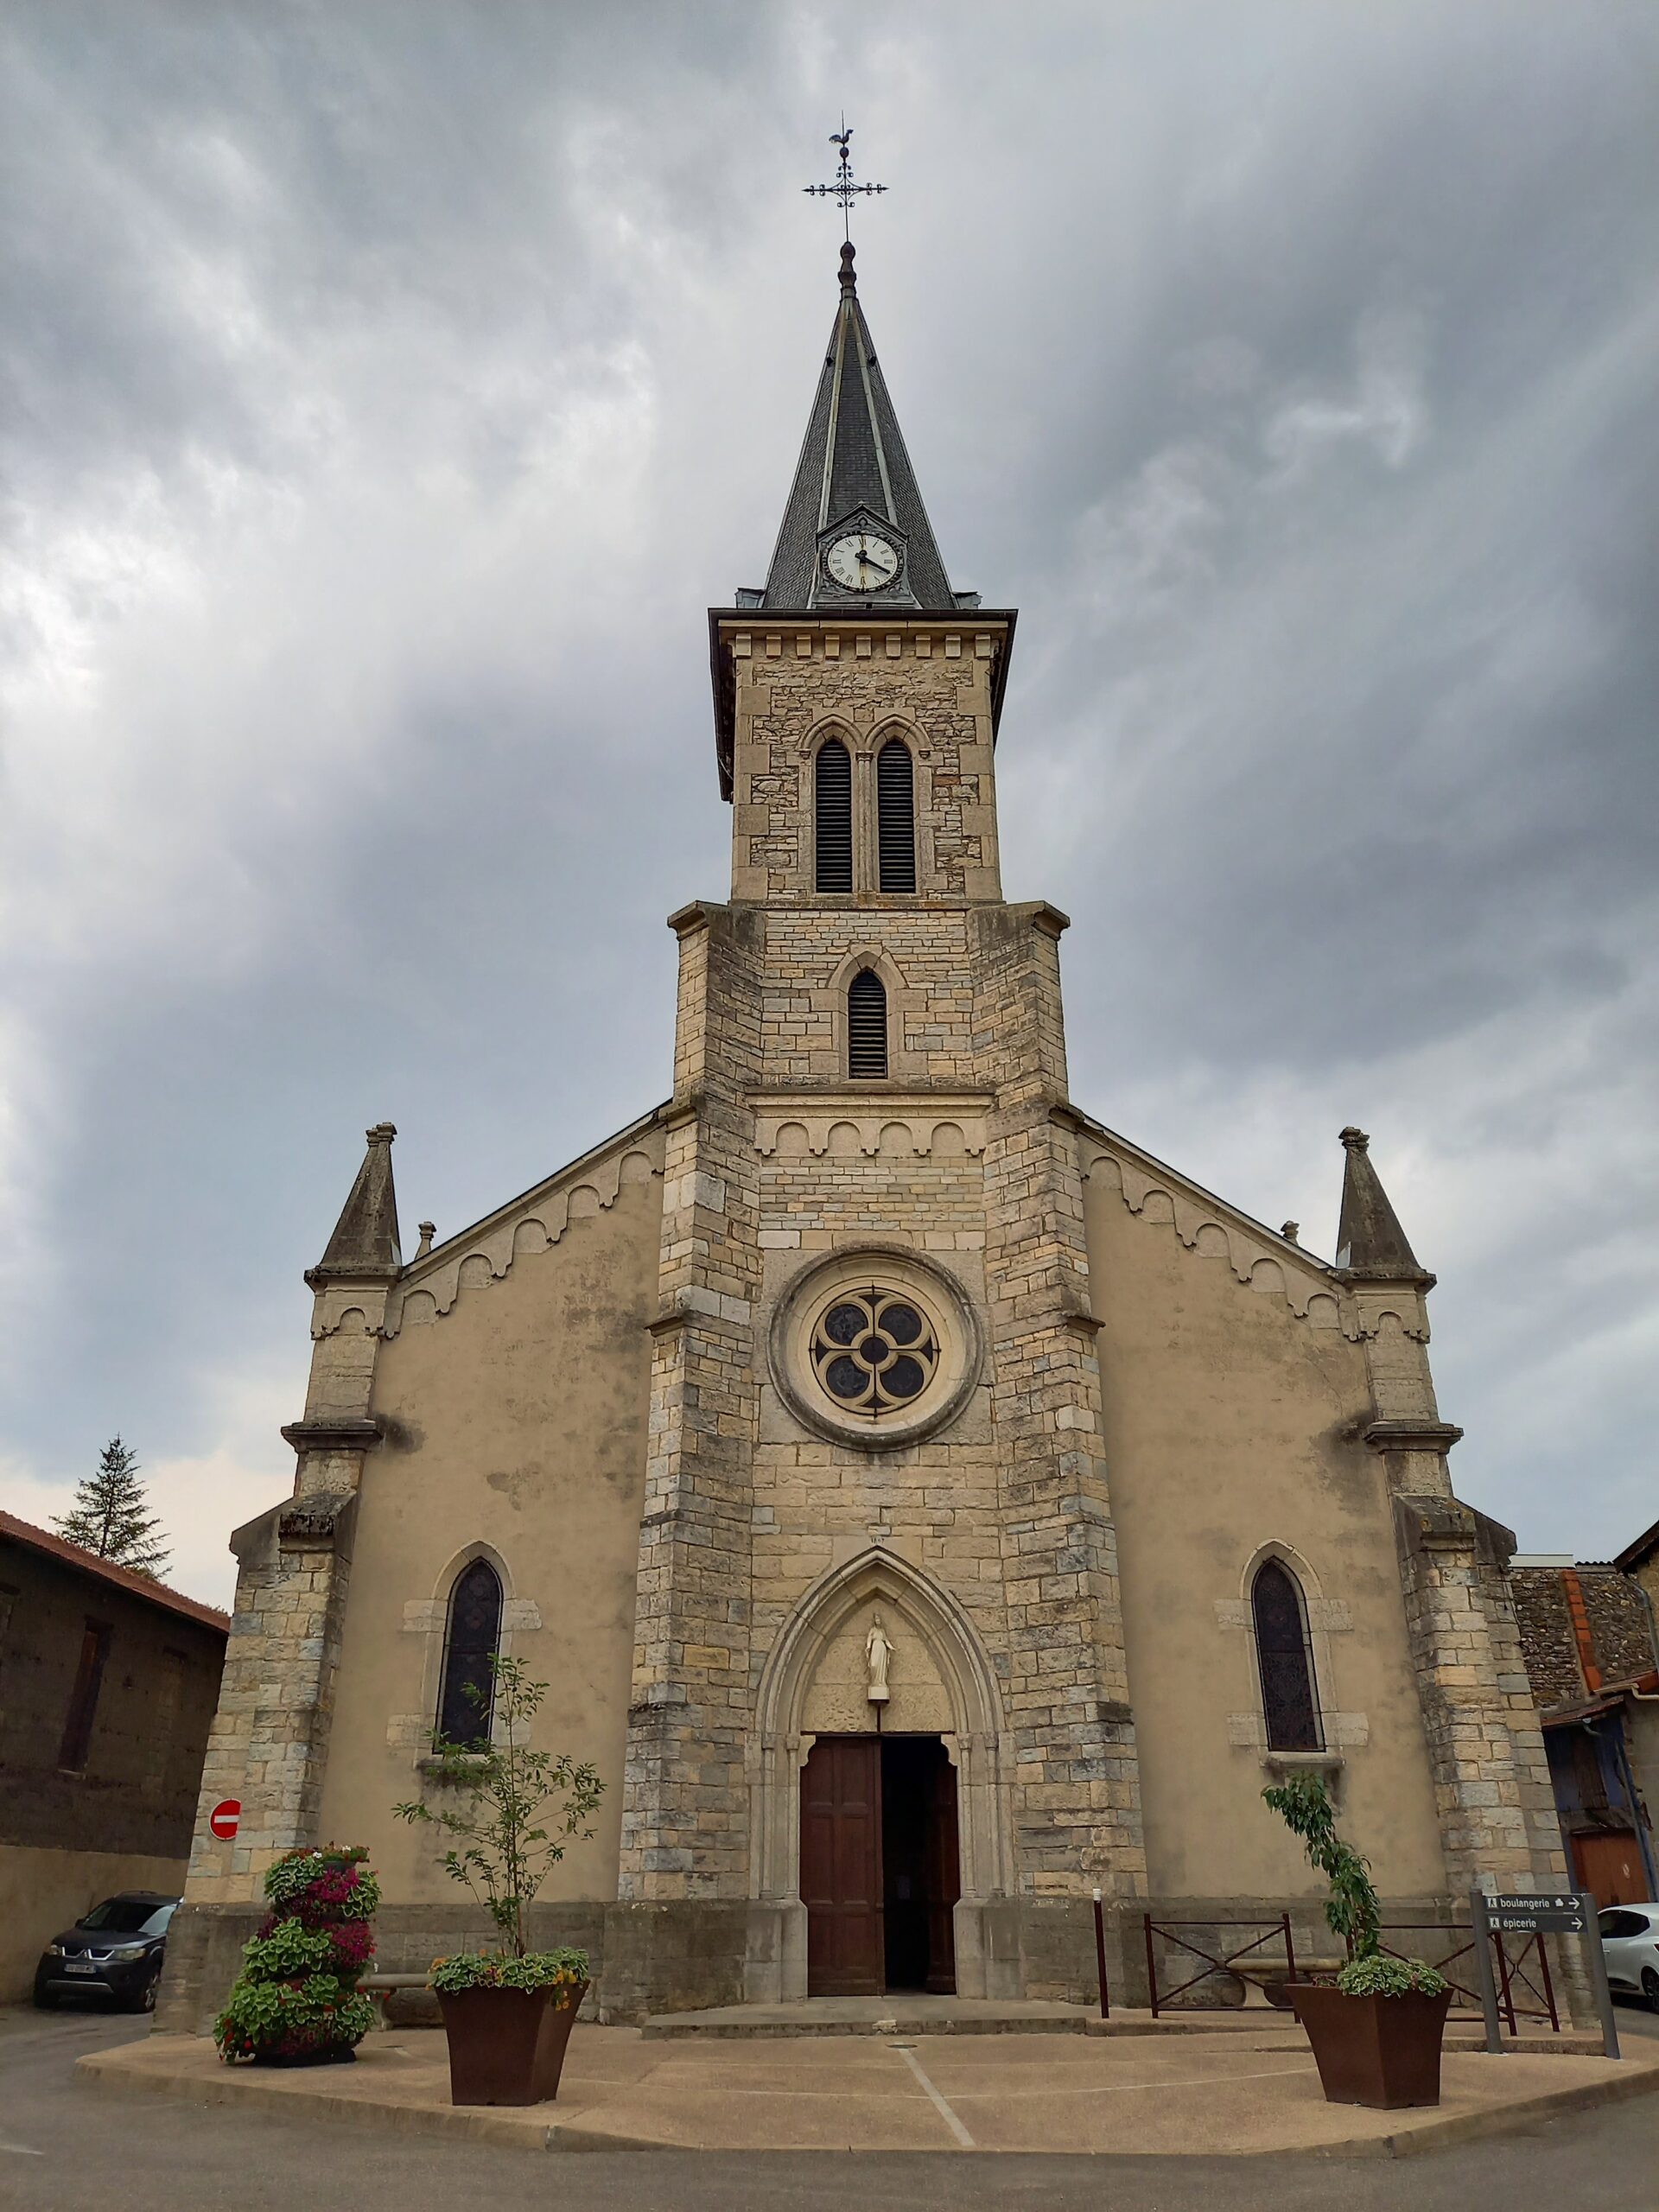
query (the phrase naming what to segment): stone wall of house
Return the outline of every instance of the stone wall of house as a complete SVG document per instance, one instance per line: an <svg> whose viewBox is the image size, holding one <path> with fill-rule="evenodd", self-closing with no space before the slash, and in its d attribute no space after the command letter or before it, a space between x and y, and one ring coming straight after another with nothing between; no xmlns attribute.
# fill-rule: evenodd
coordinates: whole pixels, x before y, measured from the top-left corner
<svg viewBox="0 0 1659 2212"><path fill-rule="evenodd" d="M188 1857L204 1753L219 1690L227 1632L0 1532L0 1845L183 1861ZM71 1772L61 1764L65 1730L86 1630L93 1622L107 1630L108 1639L84 1767Z"/></svg>
<svg viewBox="0 0 1659 2212"><path fill-rule="evenodd" d="M1586 1692L1565 1588L1559 1568L1512 1567L1510 1580L1523 1659L1538 1709L1546 1710L1581 1701Z"/></svg>
<svg viewBox="0 0 1659 2212"><path fill-rule="evenodd" d="M1572 1567L1516 1567L1510 1575L1526 1669L1537 1708L1543 1711L1582 1701L1600 1688L1637 1679L1656 1667L1652 1624L1641 1592L1633 1580L1612 1566L1597 1563ZM1586 1662L1598 1679L1592 1682L1586 1673Z"/></svg>
<svg viewBox="0 0 1659 2212"><path fill-rule="evenodd" d="M1659 1654L1656 1654L1652 1624L1642 1595L1633 1580L1611 1565L1597 1563L1575 1568L1598 1665L1604 1684L1631 1681L1659 1667Z"/></svg>

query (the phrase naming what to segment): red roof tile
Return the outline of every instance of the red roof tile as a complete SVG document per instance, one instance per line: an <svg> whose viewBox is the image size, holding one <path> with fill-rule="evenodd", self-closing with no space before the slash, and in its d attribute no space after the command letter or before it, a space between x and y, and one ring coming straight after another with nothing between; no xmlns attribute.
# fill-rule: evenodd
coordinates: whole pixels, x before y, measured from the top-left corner
<svg viewBox="0 0 1659 2212"><path fill-rule="evenodd" d="M88 1574L175 1613L228 1634L231 1625L230 1616L132 1570L117 1564L0 1509L0 1536L8 1536L44 1554L56 1558Z"/></svg>

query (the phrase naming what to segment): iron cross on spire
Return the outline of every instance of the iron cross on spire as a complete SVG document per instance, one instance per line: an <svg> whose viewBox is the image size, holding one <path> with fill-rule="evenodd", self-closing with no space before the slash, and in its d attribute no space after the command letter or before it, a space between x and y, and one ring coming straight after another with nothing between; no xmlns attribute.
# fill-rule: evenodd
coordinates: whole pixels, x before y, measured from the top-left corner
<svg viewBox="0 0 1659 2212"><path fill-rule="evenodd" d="M834 198L842 209L845 240L850 243L850 209L857 194L880 194L888 188L881 183L855 182L852 173L849 143L852 133L842 115L841 130L830 136L830 142L839 148L838 170L835 181L803 188L807 195Z"/></svg>

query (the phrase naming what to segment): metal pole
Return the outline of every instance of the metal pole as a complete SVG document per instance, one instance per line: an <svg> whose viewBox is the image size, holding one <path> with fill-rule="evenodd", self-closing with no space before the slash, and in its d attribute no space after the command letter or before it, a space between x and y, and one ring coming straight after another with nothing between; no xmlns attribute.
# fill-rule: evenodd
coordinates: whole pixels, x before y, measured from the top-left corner
<svg viewBox="0 0 1659 2212"><path fill-rule="evenodd" d="M1537 1950L1541 1968L1544 1996L1548 2007L1553 2033L1560 2033L1560 2019L1553 1987L1553 1982L1548 1953L1548 1937L1541 1933L1536 1939Z"/></svg>
<svg viewBox="0 0 1659 2212"><path fill-rule="evenodd" d="M1103 1922L1103 1892L1097 1886L1093 1891L1093 1908L1100 2012L1103 2020L1109 2019L1109 1989Z"/></svg>
<svg viewBox="0 0 1659 2212"><path fill-rule="evenodd" d="M1156 1966L1151 1915L1143 1915L1143 1921L1151 2016L1155 2020L1159 2016Z"/></svg>
<svg viewBox="0 0 1659 2212"><path fill-rule="evenodd" d="M1490 2053L1501 2053L1503 2046L1497 1989L1493 1973L1491 1936L1485 1892L1477 1887L1471 1891L1471 1920L1475 1939L1474 1948L1485 2032L1485 2049Z"/></svg>
<svg viewBox="0 0 1659 2212"><path fill-rule="evenodd" d="M1296 1968L1290 1917L1287 1910L1281 1916L1281 1923L1287 1958L1287 1986L1294 1984L1296 1980Z"/></svg>
<svg viewBox="0 0 1659 2212"><path fill-rule="evenodd" d="M1519 2036L1509 1962L1501 1930L1495 1938L1500 1979L1500 1993L1503 2008L1507 2019L1509 2033L1512 2038Z"/></svg>
<svg viewBox="0 0 1659 2212"><path fill-rule="evenodd" d="M1593 1896L1586 1891L1575 1893L1585 1919L1583 1939L1586 1966L1602 2030L1605 2056L1617 2061L1621 2055L1599 1932L1597 1905Z"/></svg>

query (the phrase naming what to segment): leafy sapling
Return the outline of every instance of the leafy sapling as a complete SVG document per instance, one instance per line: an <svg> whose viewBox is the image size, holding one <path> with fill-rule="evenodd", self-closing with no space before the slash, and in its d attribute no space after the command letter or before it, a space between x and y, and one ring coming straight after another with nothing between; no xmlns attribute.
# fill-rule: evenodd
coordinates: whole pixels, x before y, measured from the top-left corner
<svg viewBox="0 0 1659 2212"><path fill-rule="evenodd" d="M419 1800L395 1805L397 1818L436 1828L447 1846L440 1859L445 1872L484 1906L502 1939L499 1955L470 1953L433 1962L435 1986L565 1987L588 1978L587 1954L568 1949L538 1955L528 1949L528 1909L570 1840L591 1837L590 1821L604 1788L594 1764L531 1747L527 1737L550 1685L531 1680L522 1661L492 1656L488 1682L466 1685L465 1694L480 1711L479 1742L463 1745L439 1735L435 1740L434 1783L447 1794L438 1810Z"/></svg>
<svg viewBox="0 0 1659 2212"><path fill-rule="evenodd" d="M1337 1987L1350 1995L1440 1994L1450 1986L1436 1970L1419 1959L1398 1959L1382 1953L1380 1944L1381 1906L1367 1860L1337 1834L1333 1807L1325 1783L1316 1776L1298 1774L1262 1791L1263 1798L1302 1843L1310 1862L1326 1879L1330 1888L1324 1909L1327 1923L1349 1951L1349 1961L1338 1977Z"/></svg>

